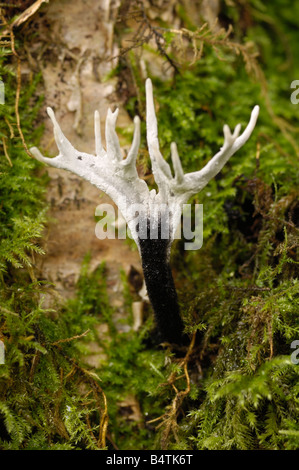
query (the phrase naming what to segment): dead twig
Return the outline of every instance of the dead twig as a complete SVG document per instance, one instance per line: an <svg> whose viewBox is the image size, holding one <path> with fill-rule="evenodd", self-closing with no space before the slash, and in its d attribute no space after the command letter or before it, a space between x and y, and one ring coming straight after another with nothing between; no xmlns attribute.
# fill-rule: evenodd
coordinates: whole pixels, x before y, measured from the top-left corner
<svg viewBox="0 0 299 470"><path fill-rule="evenodd" d="M61 339L55 342L51 343L52 347L53 345L55 346L59 344L72 341L83 337L87 335L90 331L90 329L89 329L83 333L79 335L74 336L69 338Z"/></svg>
<svg viewBox="0 0 299 470"><path fill-rule="evenodd" d="M2 140L3 148L5 156L8 161L10 166L12 167L13 165L9 156L7 149L5 137L3 137Z"/></svg>
<svg viewBox="0 0 299 470"><path fill-rule="evenodd" d="M9 36L10 40L9 44L13 55L16 59L17 65L17 83L15 103L15 111L17 128L24 148L27 154L31 157L33 157L29 150L24 137L21 126L19 110L19 106L21 87L21 61L20 57L16 51L15 46L15 40L13 30L13 25L8 24L1 10L0 13L0 17L3 23L7 28L5 31L1 32L0 40L5 36Z"/></svg>
<svg viewBox="0 0 299 470"><path fill-rule="evenodd" d="M188 365L195 343L196 333L194 333L187 352L185 356L178 365L179 369L183 368L184 374L178 376L176 371L172 372L169 377L167 382L165 384L161 384L161 386L170 385L175 392L175 396L168 410L161 416L147 422L149 424L161 421L156 428L156 430L165 427L162 433L161 444L162 449L165 450L167 447L168 442L170 433L172 432L177 442L178 441L177 430L178 426L177 421L177 417L181 406L184 399L190 392L190 379L188 371ZM184 376L186 381L186 386L184 390L180 390L176 387L175 382Z"/></svg>
<svg viewBox="0 0 299 470"><path fill-rule="evenodd" d="M153 39L156 45L158 51L162 57L164 57L177 74L180 74L179 67L178 69L177 65L165 48L165 39L162 33L160 32L158 27L153 26L146 13L144 4L142 1L136 0L136 3L139 9L128 12L128 17L133 18L139 25L131 41L132 45L122 49L118 57L112 57L108 60L114 60L120 56L124 56L130 51L141 47L145 44L147 44Z"/></svg>
<svg viewBox="0 0 299 470"><path fill-rule="evenodd" d="M36 0L32 5L25 10L9 25L9 29L4 30L2 34L0 35L4 35L10 31L10 28L18 27L19 26L25 22L32 16L37 12L43 3L47 3L50 1L48 0ZM12 7L17 5L1 4L0 3L0 7ZM6 26L8 26L7 24L6 22Z"/></svg>

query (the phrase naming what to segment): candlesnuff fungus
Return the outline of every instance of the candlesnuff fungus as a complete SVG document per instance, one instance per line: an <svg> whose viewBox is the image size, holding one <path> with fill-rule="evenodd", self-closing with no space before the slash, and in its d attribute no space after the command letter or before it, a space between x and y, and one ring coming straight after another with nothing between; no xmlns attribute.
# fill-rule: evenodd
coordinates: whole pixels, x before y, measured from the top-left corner
<svg viewBox="0 0 299 470"><path fill-rule="evenodd" d="M224 145L200 171L184 174L175 142L171 143L171 156L174 172L174 177L169 165L164 159L159 150L158 131L151 80L146 79L146 108L147 142L154 177L158 188L158 192L154 189L150 190L144 180L139 178L136 168L136 161L140 140L140 118L135 116L134 123L135 127L132 145L127 157L123 158L115 128L118 110L113 112L109 109L107 114L105 131L106 143L106 150L102 147L99 112L95 110L95 146L96 156L77 151L64 135L51 108L46 109L53 123L55 139L60 153L56 158L45 158L36 147L30 149L35 158L54 167L71 171L88 181L104 192L115 202L127 223L133 237L138 247L141 258L145 281L149 298L152 304L161 341L179 344L182 337L183 325L180 315L176 291L169 262L171 245L181 217L183 206L191 196L202 190L212 178L218 174L229 159L249 138L255 126L260 108L255 105L248 125L240 136L241 125L237 125L232 133L227 125L224 125ZM167 228L165 237L165 220ZM152 232L157 235L151 237Z"/></svg>

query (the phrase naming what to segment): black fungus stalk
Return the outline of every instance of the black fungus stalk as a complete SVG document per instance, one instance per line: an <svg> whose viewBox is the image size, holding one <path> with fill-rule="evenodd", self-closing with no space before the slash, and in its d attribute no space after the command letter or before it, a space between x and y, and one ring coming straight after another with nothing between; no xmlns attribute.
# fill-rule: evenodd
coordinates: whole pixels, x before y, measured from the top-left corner
<svg viewBox="0 0 299 470"><path fill-rule="evenodd" d="M160 229L158 236L155 240L149 236L146 238L139 238L139 243L143 272L148 295L153 308L158 331L159 341L180 344L181 344L183 336L183 324L180 313L177 294L169 262L170 240L161 238Z"/></svg>

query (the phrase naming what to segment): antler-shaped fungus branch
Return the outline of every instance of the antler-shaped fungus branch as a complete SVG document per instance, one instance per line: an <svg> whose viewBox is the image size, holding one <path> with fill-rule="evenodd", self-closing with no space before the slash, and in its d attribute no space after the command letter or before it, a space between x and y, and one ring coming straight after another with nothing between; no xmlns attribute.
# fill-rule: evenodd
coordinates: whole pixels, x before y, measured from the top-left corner
<svg viewBox="0 0 299 470"><path fill-rule="evenodd" d="M169 165L164 159L159 150L158 129L154 103L151 79L146 79L146 104L147 140L149 152L152 164L152 169L162 200L172 207L172 235L173 237L180 218L182 206L186 203L191 196L201 191L208 183L213 178L218 174L229 159L240 147L244 145L249 138L255 126L259 112L259 107L255 106L251 114L250 120L243 133L239 136L241 128L240 123L236 126L232 134L227 124L224 125L224 144L218 153L208 162L204 168L196 172L184 174L175 141L171 143L171 156L174 172L174 178Z"/></svg>
<svg viewBox="0 0 299 470"><path fill-rule="evenodd" d="M113 112L109 109L107 114L105 130L106 146L106 151L102 144L99 112L95 111L94 121L95 135L95 156L87 153L81 152L75 149L63 133L56 119L53 109L48 107L47 112L53 124L55 141L59 150L58 156L51 158L44 157L36 147L30 148L31 152L36 159L57 168L65 169L74 173L88 181L104 192L116 203L129 225L131 220L135 214L130 209L137 204L146 205L149 191L145 181L139 178L136 168L136 162L140 141L140 120L137 115L134 120L134 133L132 145L126 158L124 160L121 150L119 142L115 129L116 121L118 114L118 109ZM130 228L135 240L134 231L134 225Z"/></svg>
<svg viewBox="0 0 299 470"><path fill-rule="evenodd" d="M158 133L158 129L154 106L152 86L150 79L147 79L146 83L147 103L147 141L155 179L160 191L164 193L168 190L177 194L186 193L186 199L202 190L208 183L213 178L218 174L229 159L240 147L244 145L249 138L256 124L259 112L259 106L255 106L251 114L250 120L244 132L240 135L241 125L237 125L232 134L227 124L225 124L223 129L224 135L224 144L220 150L206 165L203 169L192 173L184 174L175 141L171 145L171 156L175 175L173 178L169 164L163 158L159 150Z"/></svg>

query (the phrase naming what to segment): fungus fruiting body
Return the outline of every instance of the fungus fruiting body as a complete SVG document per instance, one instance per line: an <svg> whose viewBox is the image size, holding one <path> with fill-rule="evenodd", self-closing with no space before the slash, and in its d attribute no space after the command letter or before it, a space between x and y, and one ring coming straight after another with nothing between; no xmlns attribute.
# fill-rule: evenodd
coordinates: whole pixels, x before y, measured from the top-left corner
<svg viewBox="0 0 299 470"><path fill-rule="evenodd" d="M53 123L55 139L59 150L58 156L51 158L44 157L36 147L29 149L35 158L54 167L70 171L85 179L105 193L115 202L123 216L137 245L141 258L145 282L149 298L152 304L159 333L160 340L179 344L183 331L183 323L180 315L176 291L169 262L171 245L181 218L183 205L188 202L191 196L201 191L220 171L233 154L246 143L254 129L259 111L258 105L253 108L249 122L242 134L240 134L241 126L237 125L232 133L227 125L224 125L224 145L200 171L184 174L176 144L171 143L171 157L174 172L173 176L170 166L163 157L159 149L158 128L151 79L146 79L146 115L147 143L152 166L152 170L158 190L150 190L145 181L138 176L136 162L140 141L140 121L137 115L134 120L135 127L132 146L124 160L115 128L118 111L108 110L105 129L106 149L102 145L99 113L95 110L95 155L80 152L74 148L63 133L56 119L52 108L47 108L48 114ZM151 228L156 236L151 236Z"/></svg>

